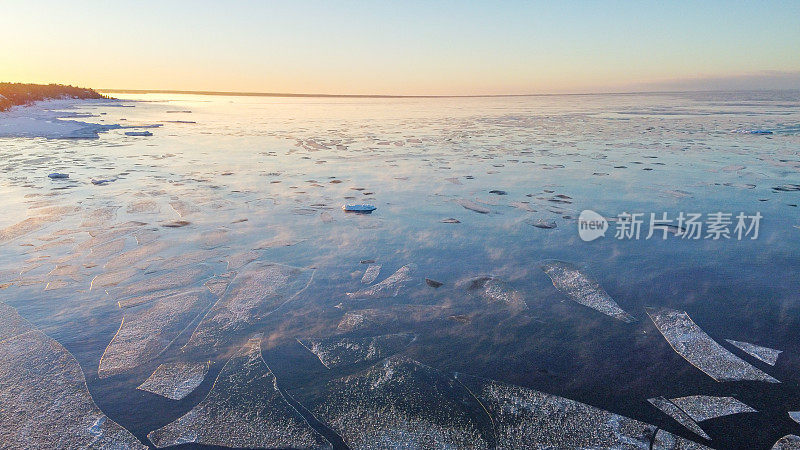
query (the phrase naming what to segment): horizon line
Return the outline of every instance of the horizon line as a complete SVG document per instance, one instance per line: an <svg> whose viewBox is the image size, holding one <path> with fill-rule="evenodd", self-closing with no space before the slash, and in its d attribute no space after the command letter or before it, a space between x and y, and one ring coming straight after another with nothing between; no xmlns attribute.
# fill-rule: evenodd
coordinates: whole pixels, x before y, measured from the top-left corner
<svg viewBox="0 0 800 450"><path fill-rule="evenodd" d="M704 89L639 91L597 92L537 93L509 94L461 94L445 95L441 94L421 95L373 94L340 94L318 93L295 93L261 92L179 90L163 89L106 89L94 89L101 93L140 94L177 94L200 95L228 96L265 97L301 98L380 98L384 99L423 98L487 98L520 97L577 95L624 95L647 94L661 94L695 92L731 92L754 91L792 91L797 89Z"/></svg>

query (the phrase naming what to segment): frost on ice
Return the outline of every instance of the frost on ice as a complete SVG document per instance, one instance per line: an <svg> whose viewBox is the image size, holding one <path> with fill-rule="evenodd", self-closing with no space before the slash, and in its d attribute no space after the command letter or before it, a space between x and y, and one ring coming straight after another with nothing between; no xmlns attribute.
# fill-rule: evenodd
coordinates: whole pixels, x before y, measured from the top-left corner
<svg viewBox="0 0 800 450"><path fill-rule="evenodd" d="M253 338L226 363L206 398L182 417L149 434L148 438L159 448L186 443L193 443L231 447L258 448L330 448L330 444L309 425L305 420L285 399L278 389L275 377L262 358L259 338Z"/></svg>
<svg viewBox="0 0 800 450"><path fill-rule="evenodd" d="M589 307L609 316L628 323L635 322L635 318L623 310L604 290L596 280L581 271L573 264L561 261L549 261L543 264L542 269L551 279L555 287L574 301L582 305Z"/></svg>
<svg viewBox="0 0 800 450"><path fill-rule="evenodd" d="M779 381L734 355L720 345L695 324L686 312L664 308L660 309L648 308L647 313L655 325L674 350L687 361L717 381L733 381L748 380L778 383Z"/></svg>
<svg viewBox="0 0 800 450"><path fill-rule="evenodd" d="M719 417L741 413L752 412L757 412L756 410L736 399L732 397L720 397L701 395L696 395L670 399L672 403L681 409L695 421L700 422Z"/></svg>
<svg viewBox="0 0 800 450"><path fill-rule="evenodd" d="M748 354L761 361L773 366L775 365L779 356L783 351L761 346L750 343L726 339L726 341Z"/></svg>
<svg viewBox="0 0 800 450"><path fill-rule="evenodd" d="M354 293L347 293L348 297L353 299L380 298L393 297L397 295L402 287L404 287L411 278L411 275L416 268L415 264L407 264L399 269L393 274L382 281L368 288L360 290Z"/></svg>
<svg viewBox="0 0 800 450"><path fill-rule="evenodd" d="M320 339L310 339L298 340L302 345L317 356L323 365L327 368L374 362L401 351L413 341L415 337L412 333L401 333L363 338L344 338L336 337Z"/></svg>
<svg viewBox="0 0 800 450"><path fill-rule="evenodd" d="M190 364L182 362L168 363L159 365L150 377L137 388L138 389L149 392L174 400L181 400L197 388L203 381L208 371L210 364Z"/></svg>
<svg viewBox="0 0 800 450"><path fill-rule="evenodd" d="M481 430L491 426L487 416L482 427L472 419L472 414L478 414L481 409L468 392L451 377L439 371L410 359L394 356L362 372L328 382L322 396L309 403L312 413L339 434L351 449L426 448L490 448L489 443Z"/></svg>
<svg viewBox="0 0 800 450"><path fill-rule="evenodd" d="M12 307L0 303L0 391L0 446L12 448L131 448L142 449L146 448L129 432L105 416L95 404L87 388L84 375L77 361L65 348L20 317Z"/></svg>
<svg viewBox="0 0 800 450"><path fill-rule="evenodd" d="M496 381L458 374L457 378L480 402L492 418L498 449L535 448L630 448L649 449L658 427L569 399ZM706 447L659 430L665 434L663 448L681 449Z"/></svg>

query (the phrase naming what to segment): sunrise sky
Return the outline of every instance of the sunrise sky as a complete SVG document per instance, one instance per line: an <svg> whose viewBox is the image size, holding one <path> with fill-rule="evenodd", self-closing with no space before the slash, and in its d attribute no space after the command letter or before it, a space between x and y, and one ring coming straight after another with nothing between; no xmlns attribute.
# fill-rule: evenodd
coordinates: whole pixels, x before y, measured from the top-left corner
<svg viewBox="0 0 800 450"><path fill-rule="evenodd" d="M611 1L534 2L458 1L216 1L4 1L0 2L0 81L73 84L97 88L154 89L351 94L452 95L630 91L670 89L747 88L800 88L800 1L748 2L720 1L689 2Z"/></svg>

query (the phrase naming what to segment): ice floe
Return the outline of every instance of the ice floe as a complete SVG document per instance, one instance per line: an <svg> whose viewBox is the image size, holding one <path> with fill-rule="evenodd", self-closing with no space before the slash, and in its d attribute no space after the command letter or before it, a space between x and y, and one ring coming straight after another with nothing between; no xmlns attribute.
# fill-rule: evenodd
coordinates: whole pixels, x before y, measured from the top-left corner
<svg viewBox="0 0 800 450"><path fill-rule="evenodd" d="M91 179L91 183L94 185L99 186L103 186L114 182L117 181L117 178L98 178L96 179Z"/></svg>
<svg viewBox="0 0 800 450"><path fill-rule="evenodd" d="M159 448L186 443L232 447L257 448L331 448L330 443L312 428L305 420L286 400L278 389L277 380L261 356L260 338L252 339L226 363L206 398L187 413L173 422L148 434L148 438Z"/></svg>
<svg viewBox="0 0 800 450"><path fill-rule="evenodd" d="M399 269L393 274L380 282L367 288L358 291L353 293L347 293L348 298L359 299L380 298L393 297L398 295L400 290L412 279L411 275L416 269L416 264L407 264Z"/></svg>
<svg viewBox="0 0 800 450"><path fill-rule="evenodd" d="M425 281L427 285L433 288L438 288L442 286L443 286L444 283L429 278L425 278Z"/></svg>
<svg viewBox="0 0 800 450"><path fill-rule="evenodd" d="M774 133L770 130L762 129L735 129L730 131L732 132L730 133L746 134L763 135L773 134Z"/></svg>
<svg viewBox="0 0 800 450"><path fill-rule="evenodd" d="M544 229L552 229L557 228L557 223L553 220L541 218L531 218L525 220L525 223L534 227Z"/></svg>
<svg viewBox="0 0 800 450"><path fill-rule="evenodd" d="M623 310L605 291L596 280L584 273L576 266L570 263L561 261L548 261L542 264L542 269L551 279L555 287L574 301L585 306L589 307L609 316L628 323L635 322L635 318Z"/></svg>
<svg viewBox="0 0 800 450"><path fill-rule="evenodd" d="M705 432L687 413L667 399L663 397L649 398L648 402L661 411L675 420L686 428L706 439L711 440L711 438Z"/></svg>
<svg viewBox="0 0 800 450"><path fill-rule="evenodd" d="M772 366L776 364L778 358L782 351L745 342L726 339L726 341L748 354L755 358Z"/></svg>
<svg viewBox="0 0 800 450"><path fill-rule="evenodd" d="M385 322L391 321L394 316L390 312L377 309L365 309L363 310L349 311L342 317L336 329L341 332L349 332L372 326L378 325Z"/></svg>
<svg viewBox="0 0 800 450"><path fill-rule="evenodd" d="M186 350L214 350L227 345L232 334L256 323L285 303L292 299L310 283L314 270L264 262L256 262L246 266L244 270L236 275L224 294L214 305L198 325L185 347Z"/></svg>
<svg viewBox="0 0 800 450"><path fill-rule="evenodd" d="M335 367L374 362L399 352L406 348L416 337L410 333L394 334L363 338L335 337L319 339L306 339L298 340L305 348L316 355L324 366L330 369Z"/></svg>
<svg viewBox="0 0 800 450"><path fill-rule="evenodd" d="M121 299L132 297L141 296L145 294L154 292L180 288L187 288L201 284L202 281L209 278L213 271L208 267L201 265L191 267L184 267L173 270L168 269L154 274L144 280L119 287L112 291L113 296Z"/></svg>
<svg viewBox="0 0 800 450"><path fill-rule="evenodd" d="M154 200L137 200L129 204L126 210L127 214L156 214L161 211L159 203Z"/></svg>
<svg viewBox="0 0 800 450"><path fill-rule="evenodd" d="M152 360L163 352L186 327L206 308L212 303L209 293L201 291L176 294L155 300L137 309L127 309L120 328L106 349L100 361L98 375L103 378L130 370Z"/></svg>
<svg viewBox="0 0 800 450"><path fill-rule="evenodd" d="M253 261L257 260L261 255L261 253L257 251L249 251L232 255L227 258L227 271L233 271L237 270Z"/></svg>
<svg viewBox="0 0 800 450"><path fill-rule="evenodd" d="M492 419L498 449L535 448L631 448L650 449L651 441L658 430L655 426L569 399L526 388L491 380L458 374L457 378L480 402ZM677 449L706 447L665 432L664 446L654 448Z"/></svg>
<svg viewBox="0 0 800 450"><path fill-rule="evenodd" d="M94 209L85 213L84 219L80 226L87 228L105 228L116 218L119 207L113 206L107 206Z"/></svg>
<svg viewBox="0 0 800 450"><path fill-rule="evenodd" d="M466 389L451 377L437 370L406 358L394 356L362 372L328 382L317 398L312 399L306 405L316 417L340 435L350 449L429 448L490 448L490 443L485 435L490 434L490 421L487 416L482 427L473 418L473 414L481 414L481 408Z"/></svg>
<svg viewBox="0 0 800 450"><path fill-rule="evenodd" d="M511 288L504 282L497 278L492 276L478 276L460 282L456 285L466 288L469 292L476 292L488 303L493 304L498 303L513 310L518 311L526 309L527 305L522 293Z"/></svg>
<svg viewBox="0 0 800 450"><path fill-rule="evenodd" d="M455 202L464 208L481 214L487 214L492 211L488 208L473 201L464 199L460 199Z"/></svg>
<svg viewBox="0 0 800 450"><path fill-rule="evenodd" d="M170 247L171 243L160 241L153 241L144 244L120 254L110 259L103 267L107 270L125 268L130 267L136 264L151 258L157 254Z"/></svg>
<svg viewBox="0 0 800 450"><path fill-rule="evenodd" d="M200 364L190 364L183 362L160 364L149 378L136 388L142 390L174 400L180 400L184 398L200 385L203 381L209 369L210 363Z"/></svg>
<svg viewBox="0 0 800 450"><path fill-rule="evenodd" d="M4 243L41 229L53 220L51 216L37 216L28 218L13 225L0 229L0 244Z"/></svg>
<svg viewBox="0 0 800 450"><path fill-rule="evenodd" d="M757 412L756 410L736 399L732 397L719 397L703 395L696 395L670 399L672 403L681 409L695 421L700 422L711 419L740 413Z"/></svg>
<svg viewBox="0 0 800 450"><path fill-rule="evenodd" d="M91 259L95 261L108 258L119 253L124 249L125 245L125 241L122 239L118 239L97 245L91 248L90 255Z"/></svg>
<svg viewBox="0 0 800 450"><path fill-rule="evenodd" d="M786 435L781 438L773 445L772 450L800 450L800 436L792 435Z"/></svg>
<svg viewBox="0 0 800 450"><path fill-rule="evenodd" d="M377 209L375 206L367 204L349 204L341 206L344 212L349 212L367 214L371 213Z"/></svg>
<svg viewBox="0 0 800 450"><path fill-rule="evenodd" d="M175 200L170 202L170 205L181 218L187 217L200 211L199 207L187 201L181 200Z"/></svg>
<svg viewBox="0 0 800 450"><path fill-rule="evenodd" d="M74 357L60 344L35 328L9 306L0 303L0 403L2 411L0 415L0 448L81 448L146 449L135 437L122 427L105 416L95 404L88 390L83 372Z"/></svg>
<svg viewBox="0 0 800 450"><path fill-rule="evenodd" d="M375 281L379 274L382 265L372 264L367 267L360 281L364 284L370 284Z"/></svg>
<svg viewBox="0 0 800 450"><path fill-rule="evenodd" d="M647 313L655 325L674 350L688 362L717 381L737 381L748 380L775 383L779 381L734 355L715 341L694 323L686 312L665 308L658 309L648 308Z"/></svg>
<svg viewBox="0 0 800 450"><path fill-rule="evenodd" d="M230 232L225 229L218 229L201 233L199 240L199 243L202 248L208 249L212 249L229 243L230 239Z"/></svg>

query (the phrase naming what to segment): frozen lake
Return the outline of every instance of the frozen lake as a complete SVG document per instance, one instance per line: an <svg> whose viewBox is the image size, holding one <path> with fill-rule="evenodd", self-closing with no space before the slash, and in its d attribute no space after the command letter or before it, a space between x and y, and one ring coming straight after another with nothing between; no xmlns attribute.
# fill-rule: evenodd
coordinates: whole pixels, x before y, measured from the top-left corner
<svg viewBox="0 0 800 450"><path fill-rule="evenodd" d="M74 126L80 138L0 137L0 180L4 209L0 222L0 376L0 404L16 412L0 418L0 439L20 445L154 444L160 447L188 442L239 447L418 447L517 448L521 445L658 447L769 448L783 436L800 432L789 414L800 407L800 91L760 92L394 99L279 98L172 95L120 95L123 101L58 104L58 116L103 127ZM579 232L579 215L591 209L608 227L604 235L587 242ZM342 211L345 204L375 205L370 215ZM37 106L38 121L54 116ZM651 217L665 221L650 234ZM16 109L14 127L27 115Z"/></svg>

